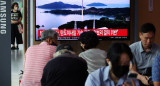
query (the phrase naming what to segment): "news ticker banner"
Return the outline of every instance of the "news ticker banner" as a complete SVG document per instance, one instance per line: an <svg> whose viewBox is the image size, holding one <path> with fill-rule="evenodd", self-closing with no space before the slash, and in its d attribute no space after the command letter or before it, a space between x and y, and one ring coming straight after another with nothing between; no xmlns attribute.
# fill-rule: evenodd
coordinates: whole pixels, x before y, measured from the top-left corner
<svg viewBox="0 0 160 86"><path fill-rule="evenodd" d="M114 36L123 36L127 37L128 35L128 29L53 29L58 32L60 38L61 37L79 37L82 32L87 31L93 31L97 33L97 36L101 37L105 37L109 36L107 37ZM41 32L42 32L46 29L39 29L38 32L38 37L41 37Z"/></svg>
<svg viewBox="0 0 160 86"><path fill-rule="evenodd" d="M0 79L0 85L3 86L11 86L11 0L0 0L0 60L1 58L0 63L0 72L1 70L0 74L1 78Z"/></svg>

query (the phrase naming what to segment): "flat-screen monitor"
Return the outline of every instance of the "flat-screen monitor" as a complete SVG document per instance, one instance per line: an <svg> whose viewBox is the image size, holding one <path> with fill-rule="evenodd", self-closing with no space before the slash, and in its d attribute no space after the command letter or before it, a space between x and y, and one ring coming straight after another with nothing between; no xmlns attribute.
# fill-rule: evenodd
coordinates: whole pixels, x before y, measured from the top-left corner
<svg viewBox="0 0 160 86"><path fill-rule="evenodd" d="M36 41L39 41L41 36L41 32L47 29L53 29L59 33L58 41L59 40L78 40L79 35L83 32L86 31L94 31L98 34L99 40L127 40L129 39L130 21L130 0L36 0L36 13L35 17L36 19L35 32L36 36L35 37Z"/></svg>

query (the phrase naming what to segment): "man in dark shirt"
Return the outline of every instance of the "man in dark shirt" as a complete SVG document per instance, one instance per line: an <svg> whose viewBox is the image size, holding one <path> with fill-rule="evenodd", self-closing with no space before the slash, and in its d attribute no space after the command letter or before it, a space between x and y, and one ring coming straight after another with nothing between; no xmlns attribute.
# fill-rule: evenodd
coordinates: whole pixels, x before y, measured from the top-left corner
<svg viewBox="0 0 160 86"><path fill-rule="evenodd" d="M87 69L87 65L86 61L81 58L77 56L66 53L64 54L63 54L49 61L44 68L42 77L41 81L41 85L44 86L84 86L85 81L88 75Z"/></svg>

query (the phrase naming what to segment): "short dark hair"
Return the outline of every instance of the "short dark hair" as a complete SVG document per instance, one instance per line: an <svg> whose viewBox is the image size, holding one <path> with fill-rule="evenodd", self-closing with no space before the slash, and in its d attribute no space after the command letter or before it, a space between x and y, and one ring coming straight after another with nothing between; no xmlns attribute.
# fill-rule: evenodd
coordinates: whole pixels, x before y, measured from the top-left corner
<svg viewBox="0 0 160 86"><path fill-rule="evenodd" d="M141 33L144 33L153 32L155 35L156 31L155 26L151 23L146 23L142 25L141 28Z"/></svg>
<svg viewBox="0 0 160 86"><path fill-rule="evenodd" d="M87 32L82 32L84 33L80 34L79 41L83 44L85 44L84 48L87 49L95 48L99 43L98 37L96 33L93 31L85 31Z"/></svg>
<svg viewBox="0 0 160 86"><path fill-rule="evenodd" d="M16 2L14 2L11 7L11 9L14 9L14 6L19 4Z"/></svg>
<svg viewBox="0 0 160 86"><path fill-rule="evenodd" d="M109 48L107 54L107 59L109 59L111 61L112 65L118 65L118 62L119 64L121 54L124 53L128 54L129 57L131 61L133 57L132 51L131 53L131 50L127 44L123 43L113 43Z"/></svg>

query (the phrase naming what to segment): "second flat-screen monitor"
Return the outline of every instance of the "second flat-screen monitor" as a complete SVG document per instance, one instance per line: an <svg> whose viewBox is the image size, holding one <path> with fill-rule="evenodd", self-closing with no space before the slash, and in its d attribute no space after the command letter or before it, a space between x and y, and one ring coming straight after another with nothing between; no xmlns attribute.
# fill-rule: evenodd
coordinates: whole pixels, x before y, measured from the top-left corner
<svg viewBox="0 0 160 86"><path fill-rule="evenodd" d="M125 40L129 39L130 19L130 0L36 0L36 26L35 24L36 32L35 30L36 37L36 41L39 41L41 36L41 32L47 29L52 29L56 30L59 34L58 40L78 40L79 35L83 32L86 31L95 31L99 37L100 40Z"/></svg>

